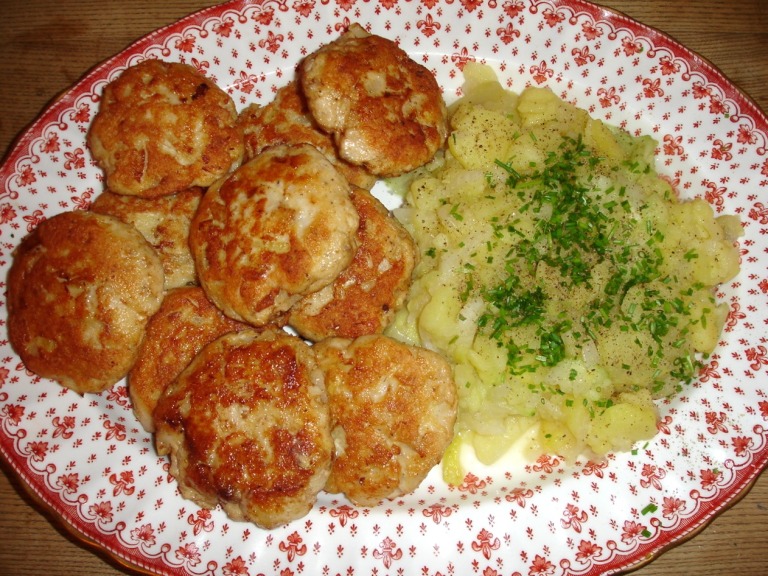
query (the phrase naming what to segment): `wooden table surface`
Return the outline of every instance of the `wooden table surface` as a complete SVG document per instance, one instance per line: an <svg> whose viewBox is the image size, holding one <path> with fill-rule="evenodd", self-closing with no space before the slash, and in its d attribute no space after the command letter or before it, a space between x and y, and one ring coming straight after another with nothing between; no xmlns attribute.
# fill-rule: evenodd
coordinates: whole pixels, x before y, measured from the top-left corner
<svg viewBox="0 0 768 576"><path fill-rule="evenodd" d="M43 107L93 66L122 49L134 39L214 2L193 0L0 0L0 154L7 149L17 134L36 117ZM768 111L768 0L607 0L602 3L670 35L711 61L764 109ZM4 466L0 479L0 573L9 576L34 575L105 575L132 574L102 553L83 546L31 501L15 476ZM633 573L643 576L679 575L683 574L745 576L768 574L768 475L761 476L745 496L692 539L668 551Z"/></svg>

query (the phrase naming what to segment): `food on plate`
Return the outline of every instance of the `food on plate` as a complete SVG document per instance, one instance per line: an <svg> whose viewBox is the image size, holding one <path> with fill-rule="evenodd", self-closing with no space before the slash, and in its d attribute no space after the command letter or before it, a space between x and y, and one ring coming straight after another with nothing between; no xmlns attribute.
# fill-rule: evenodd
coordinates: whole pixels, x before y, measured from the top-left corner
<svg viewBox="0 0 768 576"><path fill-rule="evenodd" d="M298 83L295 79L279 89L271 101L263 105L254 103L246 107L239 115L238 121L243 130L246 160L252 158L265 148L279 144L311 144L320 150L353 185L369 189L375 184L377 178L361 166L351 164L339 158L332 136L321 130L312 117Z"/></svg>
<svg viewBox="0 0 768 576"><path fill-rule="evenodd" d="M413 491L440 460L452 438L456 415L457 397L451 367L441 355L425 349L408 345L382 335L367 335L353 340L340 338L327 339L314 346L319 365L324 374L328 394L335 454L330 476L324 489L333 493L343 492L353 503L362 506L373 506L383 499L393 498Z"/></svg>
<svg viewBox="0 0 768 576"><path fill-rule="evenodd" d="M331 283L351 262L357 248L356 235L359 219L350 197L350 185L325 156L312 146L302 144L294 146L278 145L265 150L231 174L210 187L203 199L191 226L190 243L200 282L209 298L230 317L259 327L274 321L302 297Z"/></svg>
<svg viewBox="0 0 768 576"><path fill-rule="evenodd" d="M197 283L195 268L188 242L190 224L204 192L203 188L193 187L173 194L155 198L144 198L116 194L107 190L98 195L91 206L91 211L114 216L136 227L157 252L163 264L166 290Z"/></svg>
<svg viewBox="0 0 768 576"><path fill-rule="evenodd" d="M237 113L234 103L229 95L190 65L156 60L146 60L128 68L104 88L98 111L87 134L87 141L94 158L105 173L107 186L112 192L149 198L175 193L193 186L207 187L241 163L244 150L242 133L237 121Z"/></svg>
<svg viewBox="0 0 768 576"><path fill-rule="evenodd" d="M158 255L135 228L113 217L84 211L62 213L41 222L16 248L7 281L8 330L10 342L28 369L39 376L52 379L79 393L104 391L125 376L135 360L148 320L160 306L163 293L163 269Z"/></svg>
<svg viewBox="0 0 768 576"><path fill-rule="evenodd" d="M228 318L208 300L203 290L197 286L175 288L167 291L159 309L150 319L135 362L128 375L127 384L133 411L142 426L149 432L154 432L153 412L163 391L188 365L204 346L226 333L242 330L250 326Z"/></svg>
<svg viewBox="0 0 768 576"><path fill-rule="evenodd" d="M156 445L159 453L170 455L170 472L176 479L182 495L207 509L220 505L231 519L250 521L263 528L274 528L304 515L310 510L329 475L333 450L329 421L329 411L323 379L311 347L298 338L278 329L269 328L260 332L253 329L227 334L205 346L192 362L162 395L155 411Z"/></svg>
<svg viewBox="0 0 768 576"><path fill-rule="evenodd" d="M358 248L350 265L328 286L304 297L290 309L287 321L302 336L314 342L329 337L355 338L367 334L380 333L392 320L396 311L403 304L411 279L416 257L415 245L409 234L376 197L364 189L353 187L351 198L359 216L359 225L357 233Z"/></svg>
<svg viewBox="0 0 768 576"><path fill-rule="evenodd" d="M323 130L333 135L340 156L349 163L363 166L373 174L383 177L395 176L418 167L429 161L443 144L447 133L445 105L441 91L434 77L428 69L413 60L391 40L367 33L359 24L352 24L345 34L304 58L299 65L298 74L301 88L312 116Z"/></svg>
<svg viewBox="0 0 768 576"><path fill-rule="evenodd" d="M635 137L607 125L542 88L530 87L518 95L505 91L488 68L466 66L465 97L452 107L446 157L415 176L400 215L416 239L421 256L406 308L399 315L391 334L442 352L453 362L460 396L456 439L443 462L446 476L452 482L462 481L461 445L471 444L481 462L492 463L522 437L527 454L596 455L623 449L656 433L657 414L654 400L673 394L694 377L716 345L729 308L715 299L715 288L739 272L739 254L735 241L742 229L736 216L716 216L704 199L680 201L671 185L654 170L655 141L647 136Z"/></svg>

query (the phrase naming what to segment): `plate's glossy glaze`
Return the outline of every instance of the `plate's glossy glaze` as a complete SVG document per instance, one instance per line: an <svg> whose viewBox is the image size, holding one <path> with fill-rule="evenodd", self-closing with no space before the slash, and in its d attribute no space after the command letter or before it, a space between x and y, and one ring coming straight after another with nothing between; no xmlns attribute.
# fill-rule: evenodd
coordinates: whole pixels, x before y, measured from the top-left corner
<svg viewBox="0 0 768 576"><path fill-rule="evenodd" d="M677 398L662 404L658 437L630 453L613 455L604 462L565 463L553 456L525 465L506 464L467 478L461 487L446 487L437 468L416 493L371 509L356 508L336 496L322 494L310 516L271 532L228 520L220 511L204 511L178 496L165 459L156 457L151 440L134 419L123 382L101 395L82 397L27 372L4 339L0 369L0 452L35 494L77 532L127 563L147 571L172 574L281 575L315 574L524 575L594 574L629 569L698 529L737 497L768 461L768 344L767 340L768 246L768 121L758 109L712 67L674 41L631 20L578 0L457 0L237 1L202 11L146 37L97 68L49 108L20 140L0 170L0 274L6 275L15 245L41 220L63 210L87 208L103 183L84 143L103 86L127 66L148 57L190 62L230 92L239 108L253 101L266 101L291 78L297 61L355 21L395 41L436 74L449 99L457 95L463 63L471 59L490 63L509 88L518 91L529 84L550 86L558 95L631 132L653 134L658 141L658 168L684 197L704 196L718 212L740 214L747 234L741 240L742 274L718 293L731 309L720 345L700 379Z"/></svg>

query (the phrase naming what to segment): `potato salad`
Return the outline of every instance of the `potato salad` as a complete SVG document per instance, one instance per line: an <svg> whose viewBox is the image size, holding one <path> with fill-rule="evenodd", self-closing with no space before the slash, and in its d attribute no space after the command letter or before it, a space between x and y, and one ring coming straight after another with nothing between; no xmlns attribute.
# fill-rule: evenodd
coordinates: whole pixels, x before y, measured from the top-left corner
<svg viewBox="0 0 768 576"><path fill-rule="evenodd" d="M715 299L715 287L737 275L740 260L736 242L742 228L736 216L717 216L704 199L682 200L654 167L655 140L648 136L634 137L595 118L544 88L530 87L517 94L502 88L491 68L470 64L465 69L464 95L450 109L450 129L445 154L410 177L404 203L396 213L419 245L420 259L407 303L389 330L390 335L440 351L452 362L460 397L456 436L443 461L446 481L460 484L465 472L458 454L468 444L482 463L493 463L523 437L529 457L552 452L568 458L630 449L636 442L654 437L658 417L655 401L674 394L693 379L716 346L729 308Z"/></svg>

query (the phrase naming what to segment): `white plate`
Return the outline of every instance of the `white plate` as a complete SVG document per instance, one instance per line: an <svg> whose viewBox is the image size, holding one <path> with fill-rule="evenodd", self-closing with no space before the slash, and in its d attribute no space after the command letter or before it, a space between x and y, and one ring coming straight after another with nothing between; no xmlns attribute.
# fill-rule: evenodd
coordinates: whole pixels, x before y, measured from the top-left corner
<svg viewBox="0 0 768 576"><path fill-rule="evenodd" d="M509 88L518 91L530 84L550 86L560 96L633 133L650 133L658 140L658 168L685 197L704 196L719 212L740 214L747 234L741 241L742 273L718 293L731 308L722 340L704 373L680 397L662 404L658 437L633 452L611 456L604 464L584 461L568 465L551 456L525 466L488 470L455 488L444 485L437 468L416 493L370 509L355 508L338 497L323 494L308 517L271 532L228 520L219 510L208 512L179 497L165 460L154 455L151 439L134 420L123 382L103 394L82 397L27 372L5 341L0 368L0 452L45 504L80 534L130 565L156 573L245 575L268 574L518 574L523 575L594 574L631 568L698 529L736 498L768 461L768 344L764 335L768 316L768 200L761 199L768 186L768 119L714 68L672 40L633 21L579 0L424 0L420 3L383 0L344 3L237 0L193 15L144 38L94 70L47 110L21 139L0 170L0 267L5 275L15 246L41 220L63 210L86 208L103 185L84 142L102 87L128 65L149 57L189 62L227 88L240 108L253 101L267 101L291 76L299 58L339 35L354 20L395 41L436 74L449 99L456 97L464 61L477 60L491 63Z"/></svg>

